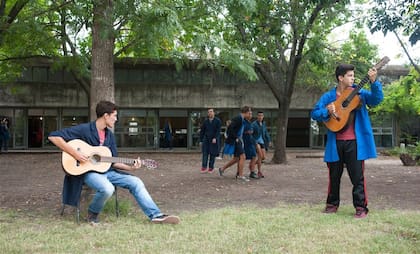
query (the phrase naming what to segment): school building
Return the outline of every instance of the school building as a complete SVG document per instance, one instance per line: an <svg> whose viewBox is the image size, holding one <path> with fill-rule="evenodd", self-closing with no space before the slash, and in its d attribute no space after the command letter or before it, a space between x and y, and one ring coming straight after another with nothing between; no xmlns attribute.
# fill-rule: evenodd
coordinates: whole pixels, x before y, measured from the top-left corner
<svg viewBox="0 0 420 254"><path fill-rule="evenodd" d="M163 132L165 121L170 121L173 131L173 148L198 149L200 124L207 115L207 108L213 107L224 126L226 121L239 113L241 107L245 105L251 106L255 116L257 111L263 110L268 129L273 139L276 134L275 123L278 105L268 86L260 82L251 82L236 76L227 71L223 73L207 69L185 68L178 72L171 62L133 59L120 59L115 64L115 102L119 106L118 119L114 132L116 136L118 147L125 148L160 149L163 145ZM26 69L16 82L0 84L0 116L6 116L10 121L10 149L45 149L55 147L46 139L51 131L79 124L88 121L88 96L68 71L53 69L51 63L41 60ZM323 92L297 85L290 107L287 142L287 147L324 147L326 129L323 125L311 120L310 111ZM393 145L393 120L381 120L377 123L373 122L377 147L388 147ZM396 69L387 73L386 69L380 73L382 82L387 82L407 73L407 69Z"/></svg>

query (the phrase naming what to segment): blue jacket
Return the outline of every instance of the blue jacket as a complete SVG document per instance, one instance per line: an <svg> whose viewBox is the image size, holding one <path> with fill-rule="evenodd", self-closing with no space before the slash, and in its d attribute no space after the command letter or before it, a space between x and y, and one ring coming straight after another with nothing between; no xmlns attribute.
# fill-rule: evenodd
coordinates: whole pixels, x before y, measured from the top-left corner
<svg viewBox="0 0 420 254"><path fill-rule="evenodd" d="M80 139L93 146L99 146L100 142L98 132L96 127L96 123L94 120L93 122L81 124L79 125L51 132L48 136L56 136L61 137L67 142L74 139ZM80 196L84 180L84 176L78 176L66 175L64 179L62 197L63 204L75 206L79 205ZM113 134L110 130L106 129L105 132L105 140L103 145L108 147L111 150L113 158L117 156L117 152L115 138Z"/></svg>
<svg viewBox="0 0 420 254"><path fill-rule="evenodd" d="M271 141L269 133L268 133L266 125L264 121L263 121L261 125L259 123L256 119L252 124L253 130L254 130L253 135L255 140L258 141L259 138L261 137L263 140L266 148L268 148L268 146Z"/></svg>
<svg viewBox="0 0 420 254"><path fill-rule="evenodd" d="M227 131L227 138L225 139L225 143L233 145L233 143L234 145L237 138L242 139L243 129L243 124L244 120L241 114L240 114L235 117L231 119L231 124L228 126Z"/></svg>
<svg viewBox="0 0 420 254"><path fill-rule="evenodd" d="M361 89L359 93L362 106L354 110L355 114L355 131L357 147L357 160L365 160L371 158L376 158L376 148L374 140L373 133L368 113L367 106L377 106L383 99L382 84L378 81L371 84L371 90ZM328 121L330 117L326 106L336 100L336 88L334 88L323 94L312 110L311 115L312 119L322 122ZM327 162L332 162L339 161L339 156L337 152L336 139L336 133L329 130L327 132L327 141L325 150L324 161ZM356 88L356 85L352 86Z"/></svg>
<svg viewBox="0 0 420 254"><path fill-rule="evenodd" d="M218 154L220 150L220 139L221 121L218 117L214 117L214 118L211 122L207 117L201 126L200 133L200 142L202 142L202 147L203 151L212 155L218 155ZM212 142L213 137L214 138L216 139L216 143L214 145Z"/></svg>
<svg viewBox="0 0 420 254"><path fill-rule="evenodd" d="M98 133L96 126L96 121L91 122L78 125L67 128L61 130L57 130L50 133L49 136L58 136L63 138L67 142L74 139L80 139L92 146L100 146L100 141ZM117 156L117 151L115 139L114 135L109 129L105 129L105 141L103 145L108 147L111 150L113 158Z"/></svg>

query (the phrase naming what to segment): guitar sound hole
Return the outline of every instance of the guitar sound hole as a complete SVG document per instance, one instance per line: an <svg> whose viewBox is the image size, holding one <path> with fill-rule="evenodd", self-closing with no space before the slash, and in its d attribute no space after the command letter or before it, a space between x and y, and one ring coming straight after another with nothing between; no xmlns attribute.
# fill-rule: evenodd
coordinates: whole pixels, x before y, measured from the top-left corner
<svg viewBox="0 0 420 254"><path fill-rule="evenodd" d="M97 154L95 154L90 157L92 163L95 164L100 162L101 160L101 156Z"/></svg>

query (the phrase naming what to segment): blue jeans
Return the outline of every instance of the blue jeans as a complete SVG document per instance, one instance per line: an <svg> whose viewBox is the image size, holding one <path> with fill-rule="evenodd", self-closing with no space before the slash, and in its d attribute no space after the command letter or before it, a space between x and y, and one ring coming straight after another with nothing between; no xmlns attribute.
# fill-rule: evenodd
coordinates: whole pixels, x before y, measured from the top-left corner
<svg viewBox="0 0 420 254"><path fill-rule="evenodd" d="M138 204L145 214L150 219L163 215L151 197L141 179L133 175L121 173L111 169L103 174L92 172L86 173L84 179L85 184L96 191L95 195L89 207L89 211L96 213L100 213L104 207L105 203L112 195L115 189L114 185L120 187L128 189L134 197Z"/></svg>

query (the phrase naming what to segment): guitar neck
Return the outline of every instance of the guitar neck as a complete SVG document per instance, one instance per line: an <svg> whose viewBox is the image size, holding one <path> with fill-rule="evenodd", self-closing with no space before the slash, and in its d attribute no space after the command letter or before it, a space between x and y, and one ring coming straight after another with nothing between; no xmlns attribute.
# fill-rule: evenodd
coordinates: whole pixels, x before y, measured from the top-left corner
<svg viewBox="0 0 420 254"><path fill-rule="evenodd" d="M363 86L369 81L369 77L370 76L366 75L355 88L343 102L343 107L347 107L347 106L352 100L359 92Z"/></svg>
<svg viewBox="0 0 420 254"><path fill-rule="evenodd" d="M360 82L357 86L343 102L341 106L346 107L359 92L362 87L367 83L369 82L369 77L367 74ZM379 70L386 64L391 60L387 57L383 57L380 61L380 62L375 65L374 68L375 68L378 70Z"/></svg>
<svg viewBox="0 0 420 254"><path fill-rule="evenodd" d="M357 88L355 89L359 90L367 83L369 82L369 77L367 74L360 82L357 86Z"/></svg>
<svg viewBox="0 0 420 254"><path fill-rule="evenodd" d="M118 163L131 164L131 165L135 163L136 159L131 158L115 157L111 157L101 156L101 162L116 163ZM143 163L143 160L140 161Z"/></svg>

